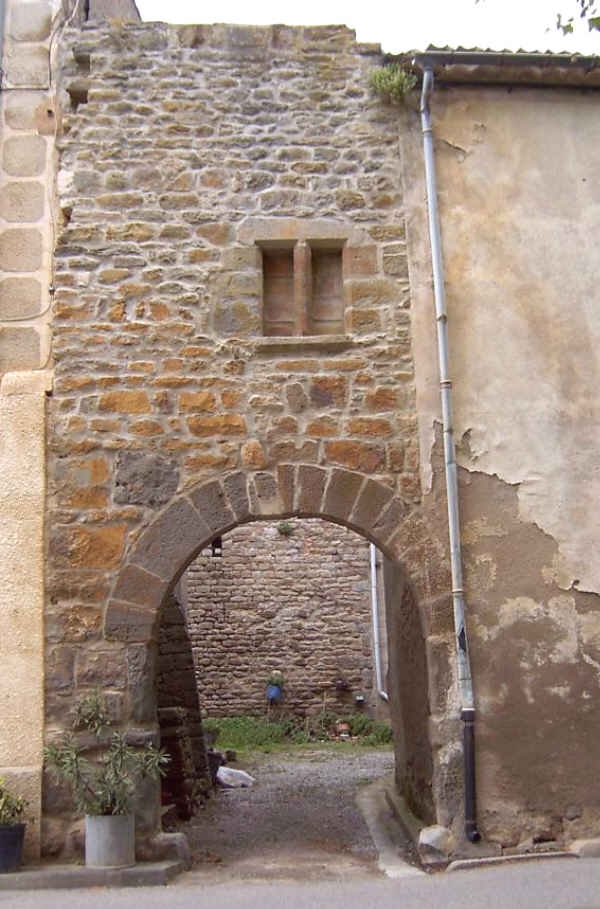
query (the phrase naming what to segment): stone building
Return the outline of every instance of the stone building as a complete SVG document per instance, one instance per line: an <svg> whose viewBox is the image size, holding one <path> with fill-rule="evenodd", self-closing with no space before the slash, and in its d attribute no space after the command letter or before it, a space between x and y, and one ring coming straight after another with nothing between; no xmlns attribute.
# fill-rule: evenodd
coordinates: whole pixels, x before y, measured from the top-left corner
<svg viewBox="0 0 600 909"><path fill-rule="evenodd" d="M201 710L208 716L260 715L266 712L265 687L270 673L281 672L284 678L283 697L273 714L303 717L326 710L346 714L365 709L376 714L386 704L377 696L372 621L372 590L369 546L365 539L343 527L325 521L308 519L280 522L258 522L240 526L222 539L222 554L214 557L210 547L189 566L178 587L194 657ZM382 604L381 582L375 585L376 629ZM383 643L378 635L379 658L385 664Z"/></svg>
<svg viewBox="0 0 600 909"><path fill-rule="evenodd" d="M593 60L540 55L434 53L405 63L435 74L436 88L425 106L433 118L438 194L425 184L418 90L401 108L385 104L368 90L368 73L384 61L378 46L360 45L346 28L175 27L127 21L133 4L89 3L7 2L3 55L0 214L1 593L0 772L24 790L42 812L42 740L64 728L74 699L93 688L105 690L116 717L140 739L156 736L156 645L161 614L184 570L211 540L251 521L317 517L349 528L377 545L385 558L391 702L399 785L417 814L453 829L457 852L465 849L463 772L474 708L478 810L466 832L488 852L536 841L600 837L600 789L596 781L600 644L597 494L598 406L595 290L600 72ZM29 845L55 854L71 842L72 818L46 782L41 823ZM435 324L447 325L438 296L445 286L455 415L440 413ZM458 478L464 577L452 580L445 475ZM434 250L435 305L426 190L431 208L439 199L445 278ZM157 827L157 804L142 819L147 840ZM475 702L468 700L468 637Z"/></svg>

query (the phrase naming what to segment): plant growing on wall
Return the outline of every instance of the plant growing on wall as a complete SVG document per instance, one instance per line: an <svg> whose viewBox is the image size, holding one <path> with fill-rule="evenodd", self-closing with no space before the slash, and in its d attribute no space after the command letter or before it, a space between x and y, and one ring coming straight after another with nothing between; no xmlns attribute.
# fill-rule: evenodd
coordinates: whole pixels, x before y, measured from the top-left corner
<svg viewBox="0 0 600 909"><path fill-rule="evenodd" d="M369 87L377 94L390 103L402 103L407 94L414 89L417 84L417 76L397 63L393 63L372 70L369 76Z"/></svg>
<svg viewBox="0 0 600 909"><path fill-rule="evenodd" d="M285 537L289 537L293 534L294 530L293 524L287 521L280 521L277 526L277 530L279 534Z"/></svg>
<svg viewBox="0 0 600 909"><path fill-rule="evenodd" d="M13 795L6 786L4 778L0 777L0 825L4 825L9 826L21 823L23 814L27 806L27 801L21 796Z"/></svg>

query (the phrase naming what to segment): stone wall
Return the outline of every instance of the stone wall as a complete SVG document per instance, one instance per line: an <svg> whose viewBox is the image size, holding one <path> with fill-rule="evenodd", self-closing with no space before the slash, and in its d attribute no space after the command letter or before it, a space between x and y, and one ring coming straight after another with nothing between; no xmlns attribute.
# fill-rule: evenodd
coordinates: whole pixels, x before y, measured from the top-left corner
<svg viewBox="0 0 600 909"><path fill-rule="evenodd" d="M181 584L189 633L195 661L200 702L204 715L215 716L264 713L267 705L265 690L267 676L275 669L284 672L284 699L276 710L303 716L325 708L345 713L356 711L354 695L363 694L367 705L375 707L374 692L368 543L347 529L319 520L293 520L284 522L253 523L232 531L223 538L223 557L202 554L188 569Z"/></svg>
<svg viewBox="0 0 600 909"><path fill-rule="evenodd" d="M2 90L0 94L0 476L0 710L3 719L0 746L0 774L14 791L24 794L29 803L25 855L39 857L40 840L43 725L43 652L45 461L46 395L51 389L51 374L46 370L50 356L51 261L53 242L54 135L56 124L54 93L50 78L50 46L52 2L9 0L3 4Z"/></svg>
<svg viewBox="0 0 600 909"><path fill-rule="evenodd" d="M397 145L397 116L369 94L367 73L381 60L378 47L357 45L348 29L138 26L85 27L63 43L59 188L62 225L56 248L55 382L49 417L48 622L53 626L72 616L62 635L46 640L46 702L48 722L59 728L78 693L97 687L109 692L123 719L151 738L156 730L155 672L152 654L163 597L207 540L255 517L322 516L360 531L394 559L406 558L421 608L434 611L447 575L412 559L415 545L426 546L418 515L420 492L403 213ZM285 321L293 323L292 334L280 335ZM330 287L336 306L326 305ZM453 650L450 629L444 645Z"/></svg>

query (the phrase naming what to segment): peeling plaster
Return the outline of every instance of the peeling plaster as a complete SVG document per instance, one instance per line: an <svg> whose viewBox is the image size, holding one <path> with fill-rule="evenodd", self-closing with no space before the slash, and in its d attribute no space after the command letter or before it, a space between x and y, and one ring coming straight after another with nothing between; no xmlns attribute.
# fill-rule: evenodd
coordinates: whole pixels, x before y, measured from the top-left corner
<svg viewBox="0 0 600 909"><path fill-rule="evenodd" d="M600 312L593 304L597 288L597 252L593 241L598 218L600 165L594 154L600 140L600 113L595 98L566 91L523 90L508 95L502 88L462 88L440 91L434 96L433 125L438 147L437 166L450 336L450 367L454 390L454 426L457 440L468 432L469 451L458 450L457 463L468 471L478 470L517 486L520 520L536 525L558 543L556 578L560 588L600 593L600 561L594 557L600 543L600 510L590 504L600 500L600 398L595 391L600 383ZM431 488L431 453L440 409L429 244L425 214L418 211L424 196L420 131L415 117L410 135L403 142L408 207L409 263L413 290L413 332L424 489Z"/></svg>

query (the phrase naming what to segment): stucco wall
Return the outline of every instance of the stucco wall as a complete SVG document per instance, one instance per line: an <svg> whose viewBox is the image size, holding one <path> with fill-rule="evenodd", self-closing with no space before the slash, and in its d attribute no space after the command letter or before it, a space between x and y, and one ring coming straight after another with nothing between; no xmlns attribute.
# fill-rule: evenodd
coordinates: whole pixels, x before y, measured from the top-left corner
<svg viewBox="0 0 600 909"><path fill-rule="evenodd" d="M481 818L484 832L510 845L533 835L552 839L600 830L600 788L596 783L600 628L599 517L595 506L599 493L600 405L598 395L600 314L596 305L598 255L594 235L599 213L597 144L600 134L598 95L558 89L454 88L438 87L433 106L455 407L454 427L460 467L468 611L479 723L478 753ZM417 115L407 111L404 158L408 210L411 287L414 295L413 330L423 477L425 486L431 482L436 420L440 421L420 130Z"/></svg>
<svg viewBox="0 0 600 909"><path fill-rule="evenodd" d="M0 386L0 528L0 710L2 718L2 733L0 737L0 773L13 793L24 795L29 803L26 813L27 827L26 853L32 857L39 853L43 730L43 670L44 540L43 525L45 486L45 464L44 435L46 401L45 374L7 375Z"/></svg>

